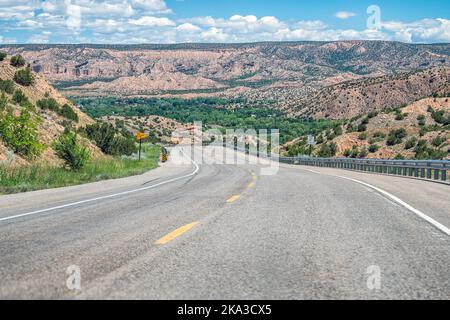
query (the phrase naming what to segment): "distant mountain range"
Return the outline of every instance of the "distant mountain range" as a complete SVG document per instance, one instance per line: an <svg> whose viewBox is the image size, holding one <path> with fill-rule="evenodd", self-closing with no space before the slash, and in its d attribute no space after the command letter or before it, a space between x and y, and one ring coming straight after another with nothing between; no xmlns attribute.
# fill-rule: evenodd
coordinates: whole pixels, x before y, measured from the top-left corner
<svg viewBox="0 0 450 320"><path fill-rule="evenodd" d="M252 102L264 102L266 106L282 109L288 113L299 117L343 118L413 102L422 97L450 92L450 44L423 45L378 41L341 41L337 42L279 42L240 44L188 44L166 45L26 45L2 46L9 54L21 54L32 63L33 70L42 75L69 96L145 96L190 98L199 96L212 97L243 97Z"/></svg>

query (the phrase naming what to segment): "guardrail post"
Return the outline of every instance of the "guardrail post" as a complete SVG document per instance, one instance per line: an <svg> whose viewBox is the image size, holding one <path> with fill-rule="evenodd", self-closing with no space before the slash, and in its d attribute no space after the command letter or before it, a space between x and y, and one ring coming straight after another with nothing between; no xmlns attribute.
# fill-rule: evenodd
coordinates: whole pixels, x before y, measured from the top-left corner
<svg viewBox="0 0 450 320"><path fill-rule="evenodd" d="M434 180L439 180L439 170L435 169L434 170Z"/></svg>
<svg viewBox="0 0 450 320"><path fill-rule="evenodd" d="M442 170L441 176L441 180L444 181L448 180L447 179L447 174L446 170Z"/></svg>

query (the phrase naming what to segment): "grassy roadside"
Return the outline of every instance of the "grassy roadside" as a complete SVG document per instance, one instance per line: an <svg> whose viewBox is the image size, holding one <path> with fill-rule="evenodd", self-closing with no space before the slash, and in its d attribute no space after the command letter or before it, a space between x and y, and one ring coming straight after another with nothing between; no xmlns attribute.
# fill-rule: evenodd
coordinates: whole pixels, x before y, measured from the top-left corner
<svg viewBox="0 0 450 320"><path fill-rule="evenodd" d="M11 168L0 165L0 194L7 194L75 185L103 180L120 178L130 176L142 174L147 171L157 167L160 155L160 146L144 146L143 151L143 156L140 163L136 157L125 158L111 157L91 160L84 168L76 172L67 170L59 167L32 165Z"/></svg>

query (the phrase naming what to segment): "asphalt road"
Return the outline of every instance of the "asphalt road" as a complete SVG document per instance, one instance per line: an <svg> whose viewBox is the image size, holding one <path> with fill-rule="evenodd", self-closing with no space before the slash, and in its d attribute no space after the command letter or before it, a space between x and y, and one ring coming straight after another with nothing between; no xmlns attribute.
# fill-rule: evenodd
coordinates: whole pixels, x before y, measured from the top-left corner
<svg viewBox="0 0 450 320"><path fill-rule="evenodd" d="M450 237L445 231L450 225L450 187L430 182L330 169L281 165L276 175L261 175L261 168L268 164L243 164L239 165L178 163L172 159L168 164L141 176L80 186L5 196L0 196L0 298L87 299L392 299L450 299ZM80 269L81 290L71 290L67 285L67 269L70 265ZM388 195L398 197L399 202Z"/></svg>

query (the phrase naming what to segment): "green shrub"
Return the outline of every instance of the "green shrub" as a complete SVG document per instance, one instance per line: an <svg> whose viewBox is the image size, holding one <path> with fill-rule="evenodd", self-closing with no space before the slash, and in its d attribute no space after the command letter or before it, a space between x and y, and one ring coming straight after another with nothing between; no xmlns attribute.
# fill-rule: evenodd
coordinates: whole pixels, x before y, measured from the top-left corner
<svg viewBox="0 0 450 320"><path fill-rule="evenodd" d="M380 147L377 145L373 144L369 146L368 150L370 153L374 153L378 151Z"/></svg>
<svg viewBox="0 0 450 320"><path fill-rule="evenodd" d="M370 118L366 117L362 119L361 124L367 125L368 123L369 125L369 119Z"/></svg>
<svg viewBox="0 0 450 320"><path fill-rule="evenodd" d="M402 143L404 137L405 139L406 135L406 130L402 128L401 129L391 130L389 133L387 140L387 145L391 146L396 145Z"/></svg>
<svg viewBox="0 0 450 320"><path fill-rule="evenodd" d="M59 112L60 107L56 100L52 98L48 98L46 99L42 99L37 102L37 105L40 109L45 110L50 110L55 112Z"/></svg>
<svg viewBox="0 0 450 320"><path fill-rule="evenodd" d="M8 99L5 94L4 92L3 92L0 97L0 112L4 110L8 104Z"/></svg>
<svg viewBox="0 0 450 320"><path fill-rule="evenodd" d="M0 52L0 61L4 61L4 60L7 56L8 55L4 52Z"/></svg>
<svg viewBox="0 0 450 320"><path fill-rule="evenodd" d="M335 131L333 131L330 129L329 128L326 132L326 136L327 140L333 140L336 136L334 132Z"/></svg>
<svg viewBox="0 0 450 320"><path fill-rule="evenodd" d="M346 157L350 157L352 151L349 149L345 149L343 154L345 158Z"/></svg>
<svg viewBox="0 0 450 320"><path fill-rule="evenodd" d="M374 133L373 136L375 138L383 139L386 138L386 134L382 132L378 131Z"/></svg>
<svg viewBox="0 0 450 320"><path fill-rule="evenodd" d="M34 76L32 72L30 67L27 67L27 68L16 71L15 75L14 76L14 81L19 84L25 86L29 86L33 84L34 80Z"/></svg>
<svg viewBox="0 0 450 320"><path fill-rule="evenodd" d="M422 114L417 117L417 118L419 126L424 126L426 123L425 119L426 121L425 115Z"/></svg>
<svg viewBox="0 0 450 320"><path fill-rule="evenodd" d="M72 109L72 107L65 103L59 111L59 114L67 119L71 120L75 122L78 122L79 120L78 114Z"/></svg>
<svg viewBox="0 0 450 320"><path fill-rule="evenodd" d="M414 137L410 139L405 143L405 149L407 150L411 149L415 147L417 143L417 139Z"/></svg>
<svg viewBox="0 0 450 320"><path fill-rule="evenodd" d="M394 158L394 160L403 160L406 158L400 153L398 153Z"/></svg>
<svg viewBox="0 0 450 320"><path fill-rule="evenodd" d="M130 155L136 151L136 147L135 143L134 138L130 137L124 137L118 134L116 129L112 125L105 123L96 123L96 124L85 126L84 131L89 139L95 141L96 144L104 153L112 155Z"/></svg>
<svg viewBox="0 0 450 320"><path fill-rule="evenodd" d="M447 156L447 152L441 150L428 147L427 144L426 140L419 140L418 144L417 145L414 150L415 152L415 158L418 159L424 159L439 160L444 158Z"/></svg>
<svg viewBox="0 0 450 320"><path fill-rule="evenodd" d="M395 111L394 110L392 107L386 107L384 110L384 112L385 114L389 114Z"/></svg>
<svg viewBox="0 0 450 320"><path fill-rule="evenodd" d="M354 145L352 148L350 156L352 158L357 158L359 153L358 147Z"/></svg>
<svg viewBox="0 0 450 320"><path fill-rule="evenodd" d="M13 81L9 80L1 80L0 78L0 91L4 92L8 94L13 94L14 92L15 86Z"/></svg>
<svg viewBox="0 0 450 320"><path fill-rule="evenodd" d="M378 131L373 134L372 138L369 139L369 143L371 144L375 144L381 142L386 138L386 134L385 134L382 132Z"/></svg>
<svg viewBox="0 0 450 320"><path fill-rule="evenodd" d="M366 158L368 156L368 152L366 148L364 147L363 147L358 154L358 158Z"/></svg>
<svg viewBox="0 0 450 320"><path fill-rule="evenodd" d="M72 170L77 171L83 168L86 164L89 159L89 153L87 148L81 146L77 141L77 137L75 133L69 132L64 132L54 144L53 147L55 151L57 156L64 161L66 168Z"/></svg>
<svg viewBox="0 0 450 320"><path fill-rule="evenodd" d="M335 136L339 136L343 134L343 130L341 125L339 125L333 128L333 129Z"/></svg>
<svg viewBox="0 0 450 320"><path fill-rule="evenodd" d="M361 140L366 140L368 135L367 134L366 132L363 132L359 134L358 139Z"/></svg>
<svg viewBox="0 0 450 320"><path fill-rule="evenodd" d="M28 99L26 95L24 94L22 90L18 89L16 89L12 98L12 101L18 104L21 104L28 101Z"/></svg>
<svg viewBox="0 0 450 320"><path fill-rule="evenodd" d="M357 131L360 132L365 132L367 129L367 125L362 123L359 125L358 124Z"/></svg>
<svg viewBox="0 0 450 320"><path fill-rule="evenodd" d="M125 155L129 156L136 152L136 146L134 140L134 138L126 137L119 135L118 135L114 137L114 138L108 151L108 154L115 155Z"/></svg>
<svg viewBox="0 0 450 320"><path fill-rule="evenodd" d="M402 112L397 112L395 118L395 120L400 121L405 119L405 114L401 113Z"/></svg>
<svg viewBox="0 0 450 320"><path fill-rule="evenodd" d="M17 118L10 110L5 114L0 115L0 128L1 138L6 145L16 153L30 159L32 159L39 155L42 151L43 147L38 140L38 129L39 119L32 117L28 110L22 110L21 114Z"/></svg>
<svg viewBox="0 0 450 320"><path fill-rule="evenodd" d="M16 55L16 56L11 57L10 64L15 67L21 67L25 66L26 62L24 58L20 55Z"/></svg>
<svg viewBox="0 0 450 320"><path fill-rule="evenodd" d="M346 131L347 133L351 133L355 131L355 128L353 124L351 123L350 122L347 126Z"/></svg>
<svg viewBox="0 0 450 320"><path fill-rule="evenodd" d="M320 149L319 152L319 157L327 158L328 157L333 157L335 156L337 151L337 147L336 143L332 142L330 143L322 144Z"/></svg>
<svg viewBox="0 0 450 320"><path fill-rule="evenodd" d="M377 116L378 114L378 112L374 111L373 111L368 114L368 118L371 119Z"/></svg>
<svg viewBox="0 0 450 320"><path fill-rule="evenodd" d="M444 125L449 125L450 123L450 114L448 114L443 110L439 110L441 111L433 111L432 114L431 113L433 119L438 123Z"/></svg>
<svg viewBox="0 0 450 320"><path fill-rule="evenodd" d="M323 135L321 133L316 139L316 143L318 144L322 144L324 141Z"/></svg>
<svg viewBox="0 0 450 320"><path fill-rule="evenodd" d="M440 147L443 143L447 141L447 139L443 136L439 136L435 137L432 141L432 145L436 147Z"/></svg>

